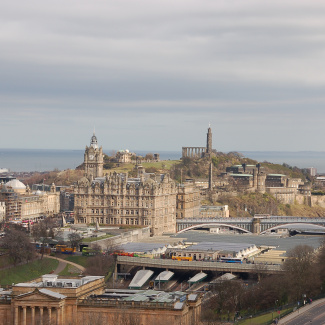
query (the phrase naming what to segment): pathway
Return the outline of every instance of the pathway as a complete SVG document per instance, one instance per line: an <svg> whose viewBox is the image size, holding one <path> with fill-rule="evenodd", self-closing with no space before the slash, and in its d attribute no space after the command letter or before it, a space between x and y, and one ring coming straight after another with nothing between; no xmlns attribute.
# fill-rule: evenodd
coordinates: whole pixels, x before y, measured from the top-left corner
<svg viewBox="0 0 325 325"><path fill-rule="evenodd" d="M54 271L54 272L52 273L57 275L64 270L67 264L66 262L60 261L59 262L59 263L57 267Z"/></svg>
<svg viewBox="0 0 325 325"><path fill-rule="evenodd" d="M46 256L46 257L58 260L60 262L57 268L54 272L54 274L58 274L59 273L65 268L66 264L69 264L74 266L80 270L80 271L84 272L85 270L86 269L82 266L73 262L68 261L57 257L51 256Z"/></svg>

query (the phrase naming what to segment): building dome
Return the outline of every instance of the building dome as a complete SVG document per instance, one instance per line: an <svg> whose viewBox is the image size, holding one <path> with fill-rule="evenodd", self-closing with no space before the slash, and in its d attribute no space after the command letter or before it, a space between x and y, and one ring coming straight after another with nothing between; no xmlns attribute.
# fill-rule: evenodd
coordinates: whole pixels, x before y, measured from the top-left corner
<svg viewBox="0 0 325 325"><path fill-rule="evenodd" d="M8 187L10 187L15 190L20 190L24 189L25 191L26 187L23 183L16 179L10 181L5 184Z"/></svg>
<svg viewBox="0 0 325 325"><path fill-rule="evenodd" d="M95 132L94 132L92 137L91 138L90 147L95 148L93 149L97 149L98 147L98 143L96 135L95 137Z"/></svg>

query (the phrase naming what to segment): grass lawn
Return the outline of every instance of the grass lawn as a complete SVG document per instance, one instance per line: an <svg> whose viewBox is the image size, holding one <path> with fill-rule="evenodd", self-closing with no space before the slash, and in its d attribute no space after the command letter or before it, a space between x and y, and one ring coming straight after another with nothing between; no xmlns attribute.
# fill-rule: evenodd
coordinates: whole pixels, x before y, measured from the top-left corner
<svg viewBox="0 0 325 325"><path fill-rule="evenodd" d="M108 235L97 237L91 237L83 238L82 241L83 243L87 243L97 241L99 240L109 238L114 236L112 235L106 234Z"/></svg>
<svg viewBox="0 0 325 325"><path fill-rule="evenodd" d="M272 321L272 312L267 314L266 314L253 318L244 320L243 322L239 321L238 324L243 325L258 325L263 324L269 321ZM292 308L288 309L281 310L281 318L282 316L282 315L286 315L289 310L293 310L291 309ZM278 316L280 315L276 312L274 312L273 315L273 319L280 317Z"/></svg>
<svg viewBox="0 0 325 325"><path fill-rule="evenodd" d="M127 163L123 164L119 164L121 165L118 167L113 168L106 170L105 168L104 173L104 174L107 173L114 172L118 173L122 173L129 172L133 170L135 166L135 164Z"/></svg>
<svg viewBox="0 0 325 325"><path fill-rule="evenodd" d="M170 170L171 167L175 164L180 163L180 160L164 160L166 161L152 162L145 162L141 164L144 168L154 167L158 169L159 170ZM131 172L135 167L135 163L127 163L123 164L121 163L119 167L116 167L108 170L104 169L104 173L115 172L120 173Z"/></svg>
<svg viewBox="0 0 325 325"><path fill-rule="evenodd" d="M1 256L0 257L0 268L10 265L11 263L9 256L10 255L3 255Z"/></svg>
<svg viewBox="0 0 325 325"><path fill-rule="evenodd" d="M61 258L66 260L80 265L84 267L86 267L86 265L88 258L87 256L73 255L60 254L56 254L56 257Z"/></svg>
<svg viewBox="0 0 325 325"><path fill-rule="evenodd" d="M145 168L154 167L158 169L161 169L170 170L171 167L176 164L182 162L179 160L165 160L167 161L152 162L148 163L144 163L141 165Z"/></svg>
<svg viewBox="0 0 325 325"><path fill-rule="evenodd" d="M46 258L45 257L41 260L36 260L31 262L27 264L21 265L14 267L8 269L0 270L0 286L9 285L13 283L17 283L29 281L39 277L44 274L47 274L56 269L59 263L57 260Z"/></svg>
<svg viewBox="0 0 325 325"><path fill-rule="evenodd" d="M79 270L75 267L72 265L67 264L64 270L59 273L60 276L79 276L80 274L80 270Z"/></svg>

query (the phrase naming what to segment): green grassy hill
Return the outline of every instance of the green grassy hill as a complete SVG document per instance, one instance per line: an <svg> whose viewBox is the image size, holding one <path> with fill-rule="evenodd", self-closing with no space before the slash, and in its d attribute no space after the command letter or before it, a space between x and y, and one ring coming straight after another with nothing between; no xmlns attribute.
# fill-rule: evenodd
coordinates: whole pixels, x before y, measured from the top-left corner
<svg viewBox="0 0 325 325"><path fill-rule="evenodd" d="M0 270L0 285L3 286L10 285L13 283L17 283L29 281L39 277L44 274L47 274L56 269L59 263L57 260L46 258L45 257L41 260L35 260L30 262L26 264Z"/></svg>

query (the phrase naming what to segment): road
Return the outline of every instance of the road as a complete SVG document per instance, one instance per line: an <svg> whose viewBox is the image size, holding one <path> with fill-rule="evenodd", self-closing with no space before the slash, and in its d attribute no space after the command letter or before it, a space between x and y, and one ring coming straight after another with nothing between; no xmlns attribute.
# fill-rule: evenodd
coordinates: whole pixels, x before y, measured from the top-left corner
<svg viewBox="0 0 325 325"><path fill-rule="evenodd" d="M287 319L283 319L283 321L279 324L292 325L324 325L325 323L325 301L322 302L322 303L313 305L313 302L312 304L302 308L294 313L292 313L296 315L291 315L291 319L285 320Z"/></svg>

